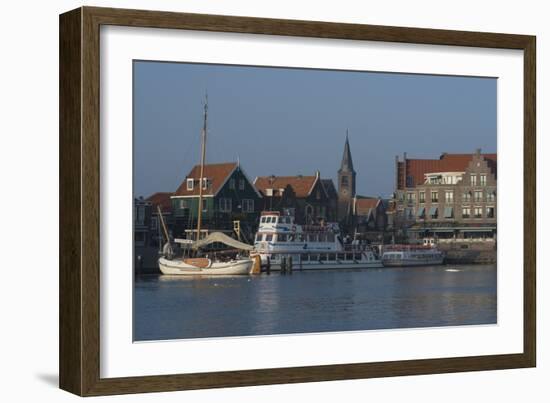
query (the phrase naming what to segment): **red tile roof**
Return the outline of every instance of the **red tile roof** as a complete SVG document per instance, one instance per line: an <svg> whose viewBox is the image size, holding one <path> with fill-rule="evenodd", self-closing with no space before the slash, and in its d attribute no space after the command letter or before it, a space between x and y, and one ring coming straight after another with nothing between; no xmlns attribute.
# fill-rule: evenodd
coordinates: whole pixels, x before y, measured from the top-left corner
<svg viewBox="0 0 550 403"><path fill-rule="evenodd" d="M156 206L159 205L163 213L167 212L171 212L171 202L170 197L174 194L171 192L157 192L145 199L150 202L154 208L153 213L157 213Z"/></svg>
<svg viewBox="0 0 550 403"><path fill-rule="evenodd" d="M203 195L215 195L230 175L238 165L235 161L230 163L206 164L204 167L204 177L207 178L210 184L207 189L203 189ZM195 165L178 188L174 195L179 196L199 196L199 185L198 183L200 175L200 165ZM191 178L195 179L193 190L187 190L187 179Z"/></svg>
<svg viewBox="0 0 550 403"><path fill-rule="evenodd" d="M439 159L405 159L407 177L411 177L413 181L412 185L415 186L425 183L425 173L446 172L462 172L466 170L470 162L475 154L453 154L443 153ZM492 171L496 176L497 162L497 154L481 154L487 162ZM401 190L404 184L402 176L400 174L398 186ZM404 162L398 162L400 170L401 173Z"/></svg>
<svg viewBox="0 0 550 403"><path fill-rule="evenodd" d="M376 198L357 198L355 202L355 214L360 215L364 215L368 214L370 210L376 208L381 199Z"/></svg>
<svg viewBox="0 0 550 403"><path fill-rule="evenodd" d="M272 176L257 177L254 184L258 190L264 195L266 195L266 189L283 189L288 185L290 185L295 193L297 198L304 198L308 196L314 185L317 178L316 176L303 176L300 175L296 176L280 176L270 177Z"/></svg>

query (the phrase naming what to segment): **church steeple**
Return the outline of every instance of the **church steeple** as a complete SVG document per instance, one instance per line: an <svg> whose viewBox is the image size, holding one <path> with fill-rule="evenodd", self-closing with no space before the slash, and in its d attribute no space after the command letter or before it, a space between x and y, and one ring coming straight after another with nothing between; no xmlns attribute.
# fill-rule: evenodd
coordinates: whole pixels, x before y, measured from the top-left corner
<svg viewBox="0 0 550 403"><path fill-rule="evenodd" d="M349 134L346 130L346 137L341 165L340 169L338 171L338 215L340 221L346 221L351 212L351 204L353 199L356 195L356 172L354 171L352 157L349 142Z"/></svg>
<svg viewBox="0 0 550 403"><path fill-rule="evenodd" d="M340 172L354 172L353 163L350 149L349 140L349 134L347 129L346 131L346 137L343 156L342 159L340 170Z"/></svg>

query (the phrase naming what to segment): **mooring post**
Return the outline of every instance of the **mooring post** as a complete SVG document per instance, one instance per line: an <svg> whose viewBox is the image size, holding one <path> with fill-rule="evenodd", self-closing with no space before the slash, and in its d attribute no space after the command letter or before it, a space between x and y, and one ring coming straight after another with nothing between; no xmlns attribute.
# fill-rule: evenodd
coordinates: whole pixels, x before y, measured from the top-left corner
<svg viewBox="0 0 550 403"><path fill-rule="evenodd" d="M289 274L292 274L293 268L293 260L292 256L289 256L288 259L288 270Z"/></svg>

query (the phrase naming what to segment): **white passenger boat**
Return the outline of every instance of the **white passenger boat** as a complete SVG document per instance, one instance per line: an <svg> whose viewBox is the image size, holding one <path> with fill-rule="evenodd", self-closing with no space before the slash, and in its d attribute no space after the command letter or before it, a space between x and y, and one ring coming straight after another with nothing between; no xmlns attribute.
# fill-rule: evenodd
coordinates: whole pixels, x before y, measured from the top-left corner
<svg viewBox="0 0 550 403"><path fill-rule="evenodd" d="M431 265L441 265L444 261L444 253L436 248L435 245L391 245L385 247L382 256L382 264L386 267L424 266Z"/></svg>
<svg viewBox="0 0 550 403"><path fill-rule="evenodd" d="M255 238L254 246L256 254L261 257L262 266L271 270L291 269L296 270L325 269L378 268L383 267L380 260L369 246L357 244L344 245L338 225L334 223L328 223L324 225L297 225L294 221L294 217L287 215L282 215L278 212L262 212L260 219L259 228Z"/></svg>

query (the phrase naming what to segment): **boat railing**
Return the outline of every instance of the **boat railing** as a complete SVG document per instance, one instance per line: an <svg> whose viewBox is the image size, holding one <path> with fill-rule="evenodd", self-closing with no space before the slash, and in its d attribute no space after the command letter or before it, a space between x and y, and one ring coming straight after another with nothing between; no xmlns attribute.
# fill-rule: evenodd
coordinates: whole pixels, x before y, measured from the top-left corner
<svg viewBox="0 0 550 403"><path fill-rule="evenodd" d="M383 248L384 251L410 251L427 250L431 250L436 249L434 246L428 245L385 245Z"/></svg>

